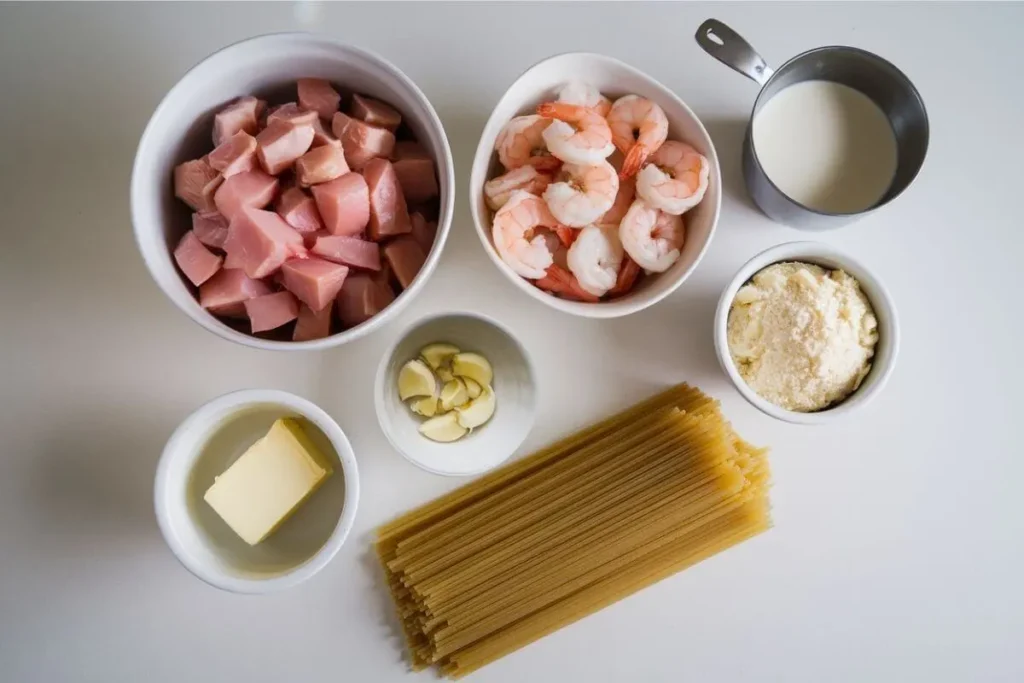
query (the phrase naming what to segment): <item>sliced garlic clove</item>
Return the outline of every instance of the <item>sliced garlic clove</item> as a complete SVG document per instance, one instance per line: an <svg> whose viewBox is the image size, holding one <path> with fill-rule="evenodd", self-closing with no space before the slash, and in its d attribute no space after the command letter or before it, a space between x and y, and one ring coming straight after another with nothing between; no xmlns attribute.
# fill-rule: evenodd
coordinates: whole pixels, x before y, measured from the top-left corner
<svg viewBox="0 0 1024 683"><path fill-rule="evenodd" d="M420 354L426 362L432 369L437 370L441 367L448 365L452 356L460 353L460 349L452 344L444 343L435 343L427 346L420 350Z"/></svg>
<svg viewBox="0 0 1024 683"><path fill-rule="evenodd" d="M414 400L410 405L411 410L417 414L426 417L433 417L438 413L440 405L439 399L431 396Z"/></svg>
<svg viewBox="0 0 1024 683"><path fill-rule="evenodd" d="M483 390L480 384L471 378L465 377L463 379L466 386L469 399L476 399L482 394Z"/></svg>
<svg viewBox="0 0 1024 683"><path fill-rule="evenodd" d="M471 379L482 385L491 385L493 377L493 371L491 365L481 354L463 352L455 355L452 359L452 371L454 375Z"/></svg>
<svg viewBox="0 0 1024 683"><path fill-rule="evenodd" d="M455 407L464 404L469 398L465 383L460 378L456 378L451 381L446 382L441 391L440 397L441 401L441 410L446 411L452 410Z"/></svg>
<svg viewBox="0 0 1024 683"><path fill-rule="evenodd" d="M496 399L493 390L488 386L484 386L479 397L471 401L468 405L457 408L454 412L457 416L459 424L463 427L471 430L481 426L491 419L495 411L496 405Z"/></svg>
<svg viewBox="0 0 1024 683"><path fill-rule="evenodd" d="M419 360L411 360L404 365L399 372L398 381L399 396L402 401L419 396L437 396L437 383L434 375L430 368L423 362Z"/></svg>
<svg viewBox="0 0 1024 683"><path fill-rule="evenodd" d="M436 442L448 443L459 439L467 433L468 429L459 424L456 413L452 412L426 420L420 425L419 432L424 436Z"/></svg>

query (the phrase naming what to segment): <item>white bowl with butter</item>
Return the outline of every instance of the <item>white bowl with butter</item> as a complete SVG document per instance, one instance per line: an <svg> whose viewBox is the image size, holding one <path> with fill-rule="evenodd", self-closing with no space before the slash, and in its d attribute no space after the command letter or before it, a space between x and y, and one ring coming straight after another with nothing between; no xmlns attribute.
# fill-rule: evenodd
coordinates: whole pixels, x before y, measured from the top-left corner
<svg viewBox="0 0 1024 683"><path fill-rule="evenodd" d="M898 351L900 334L896 308L889 292L879 278L863 264L826 244L814 242L791 242L774 247L755 256L742 267L723 292L716 311L714 334L716 352L722 368L745 399L766 414L781 420L798 424L823 424L839 418L864 405L881 392L892 373ZM786 409L766 399L747 383L736 364L729 342L729 317L738 293L754 276L770 266L781 263L800 263L816 265L826 270L841 270L856 280L869 303L877 323L877 340L870 362L870 369L857 388L843 399L823 409L810 412Z"/></svg>
<svg viewBox="0 0 1024 683"><path fill-rule="evenodd" d="M180 562L194 575L215 587L238 593L266 593L292 587L313 576L329 562L343 544L352 527L358 505L359 481L354 453L344 433L329 415L311 402L287 392L259 389L235 391L204 404L183 421L168 440L156 470L154 498L157 519L162 535ZM282 418L292 418L307 440L308 450L319 455L309 459L275 423ZM278 524L281 515L294 505L294 511Z"/></svg>

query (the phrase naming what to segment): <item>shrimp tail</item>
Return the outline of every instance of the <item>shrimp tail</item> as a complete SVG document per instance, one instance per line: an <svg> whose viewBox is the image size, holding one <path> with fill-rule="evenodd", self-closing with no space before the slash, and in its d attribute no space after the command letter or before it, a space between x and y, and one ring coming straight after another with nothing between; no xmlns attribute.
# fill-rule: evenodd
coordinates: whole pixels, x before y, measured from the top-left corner
<svg viewBox="0 0 1024 683"><path fill-rule="evenodd" d="M620 173L620 179L625 179L633 176L637 174L652 152L647 146L641 143L636 143L625 156Z"/></svg>
<svg viewBox="0 0 1024 683"><path fill-rule="evenodd" d="M542 117L570 121L578 119L581 113L588 111L586 107L560 102L547 102L539 105L537 109L537 114Z"/></svg>
<svg viewBox="0 0 1024 683"><path fill-rule="evenodd" d="M554 230L559 239L564 246L568 248L572 245L578 235L579 231L563 225L558 225Z"/></svg>
<svg viewBox="0 0 1024 683"><path fill-rule="evenodd" d="M627 294L632 288L636 282L641 271L640 266L628 256L625 256L621 267L619 271L615 286L606 294L610 297L617 297Z"/></svg>
<svg viewBox="0 0 1024 683"><path fill-rule="evenodd" d="M572 273L557 265L552 265L548 269L544 278L537 279L533 282L539 288L567 299L589 303L598 303L601 299L582 289L575 277Z"/></svg>

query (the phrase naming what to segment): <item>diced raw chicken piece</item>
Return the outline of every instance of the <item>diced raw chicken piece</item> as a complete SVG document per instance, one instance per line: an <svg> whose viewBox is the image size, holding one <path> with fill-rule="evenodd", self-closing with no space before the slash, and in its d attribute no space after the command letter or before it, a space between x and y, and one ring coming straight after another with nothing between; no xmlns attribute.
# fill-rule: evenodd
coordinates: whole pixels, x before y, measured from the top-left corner
<svg viewBox="0 0 1024 683"><path fill-rule="evenodd" d="M314 199L299 188L291 187L283 192L277 204L277 213L293 228L301 233L313 233L323 228L323 224Z"/></svg>
<svg viewBox="0 0 1024 683"><path fill-rule="evenodd" d="M403 289L408 288L422 267L426 258L425 252L411 236L403 236L390 241L382 247L382 251L394 274Z"/></svg>
<svg viewBox="0 0 1024 683"><path fill-rule="evenodd" d="M294 125L311 124L318 119L316 111L300 106L293 102L290 102L274 108L268 113L267 120L267 127L276 121L287 123Z"/></svg>
<svg viewBox="0 0 1024 683"><path fill-rule="evenodd" d="M361 174L350 172L332 181L314 186L311 189L326 229L333 234L350 236L359 234L365 230L370 220L370 208L369 189L366 181Z"/></svg>
<svg viewBox="0 0 1024 683"><path fill-rule="evenodd" d="M214 170L218 171L226 178L236 174L254 169L256 163L255 154L257 146L256 139L246 131L242 130L226 140L214 149L208 156L208 163Z"/></svg>
<svg viewBox="0 0 1024 683"><path fill-rule="evenodd" d="M395 143L395 138L392 132L384 128L371 125L361 120L350 117L338 111L334 116L332 123L332 129L335 135L341 140L349 166L356 171L361 171L370 160L376 157L388 158L393 150Z"/></svg>
<svg viewBox="0 0 1024 683"><path fill-rule="evenodd" d="M341 98L340 94L335 90L327 80L315 78L299 78L297 85L299 105L308 110L316 111L321 118L330 120L334 113L338 111Z"/></svg>
<svg viewBox="0 0 1024 683"><path fill-rule="evenodd" d="M336 300L339 317L346 327L352 327L360 324L368 320L386 308L394 299L394 295L389 286L383 286L368 274L354 273L348 276Z"/></svg>
<svg viewBox="0 0 1024 683"><path fill-rule="evenodd" d="M349 172L341 143L335 143L313 148L308 151L295 162L295 170L299 185L303 187L307 187L333 180Z"/></svg>
<svg viewBox="0 0 1024 683"><path fill-rule="evenodd" d="M207 246L222 250L228 233L228 220L217 211L192 213L192 229L199 241Z"/></svg>
<svg viewBox="0 0 1024 683"><path fill-rule="evenodd" d="M407 159L430 159L431 157L423 146L419 142L408 140L396 141L391 157L393 160Z"/></svg>
<svg viewBox="0 0 1024 683"><path fill-rule="evenodd" d="M224 258L213 253L198 239L194 232L190 230L182 237L174 251L174 257L180 269L194 285L198 286L209 279L220 269Z"/></svg>
<svg viewBox="0 0 1024 683"><path fill-rule="evenodd" d="M352 116L372 125L383 127L393 132L397 129L401 122L401 114L393 107L379 100L365 96L355 94L352 101L351 112Z"/></svg>
<svg viewBox="0 0 1024 683"><path fill-rule="evenodd" d="M317 117L311 124L314 130L314 137L311 147L314 148L329 144L340 144L340 140L329 130L325 127L323 122Z"/></svg>
<svg viewBox="0 0 1024 683"><path fill-rule="evenodd" d="M303 257L307 254L303 241L302 235L293 229L276 213L245 207L230 223L228 237L225 244L225 250L232 261L239 260L241 267L250 278L262 278L272 274L288 259L294 257Z"/></svg>
<svg viewBox="0 0 1024 683"><path fill-rule="evenodd" d="M375 241L396 235L410 233L411 227L407 205L392 164L387 159L375 158L368 163L363 174L369 189L370 201L370 219L368 227L368 235Z"/></svg>
<svg viewBox="0 0 1024 683"><path fill-rule="evenodd" d="M307 341L324 338L330 335L332 307L328 305L320 311L314 311L304 304L300 304L299 314L293 334L293 341Z"/></svg>
<svg viewBox="0 0 1024 683"><path fill-rule="evenodd" d="M324 229L323 229L310 233L303 233L304 244L308 250L312 250L315 245L317 240L321 237L330 236L330 232Z"/></svg>
<svg viewBox="0 0 1024 683"><path fill-rule="evenodd" d="M436 178L434 164L431 159L399 159L393 162L394 169L406 199L408 203L417 203L424 202L438 195L439 190Z"/></svg>
<svg viewBox="0 0 1024 683"><path fill-rule="evenodd" d="M437 223L432 221L427 221L422 214L418 212L410 213L411 231L410 236L418 243L425 254L429 254L432 249L435 240L437 228Z"/></svg>
<svg viewBox="0 0 1024 683"><path fill-rule="evenodd" d="M222 306L211 307L206 310L219 317L238 319L244 319L248 318L244 302L229 304Z"/></svg>
<svg viewBox="0 0 1024 683"><path fill-rule="evenodd" d="M215 210L214 195L223 182L223 177L215 170L209 164L204 158L185 162L175 167L174 174L174 181L175 195L196 211L210 211Z"/></svg>
<svg viewBox="0 0 1024 683"><path fill-rule="evenodd" d="M244 131L251 135L256 135L258 128L258 118L267 104L251 96L245 96L234 101L215 115L213 131L213 142L216 147L240 131Z"/></svg>
<svg viewBox="0 0 1024 683"><path fill-rule="evenodd" d="M262 208L268 205L273 199L278 189L278 179L259 170L254 170L234 175L224 181L217 191L214 197L216 208L229 222L235 218L244 207L257 208Z"/></svg>
<svg viewBox="0 0 1024 683"><path fill-rule="evenodd" d="M317 258L295 259L286 262L281 269L282 278L284 287L291 292L300 300L316 312L329 306L342 287L349 270L346 266L341 265Z"/></svg>
<svg viewBox="0 0 1024 683"><path fill-rule="evenodd" d="M253 333L275 329L297 318L299 305L295 297L290 292L281 291L245 300L244 305L250 321Z"/></svg>
<svg viewBox="0 0 1024 683"><path fill-rule="evenodd" d="M199 297L201 306L213 312L229 311L234 306L252 298L269 294L271 290L268 285L261 281L249 278L242 270L223 268L200 286Z"/></svg>
<svg viewBox="0 0 1024 683"><path fill-rule="evenodd" d="M329 235L318 237L312 249L312 253L330 261L348 266L370 270L379 271L381 267L380 254L380 248L376 243L363 240L354 237Z"/></svg>
<svg viewBox="0 0 1024 683"><path fill-rule="evenodd" d="M276 175L288 168L309 149L313 139L313 128L309 123L305 123L296 125L282 121L273 121L268 124L267 128L260 132L256 139L258 143L257 155L261 165L266 172L272 175Z"/></svg>

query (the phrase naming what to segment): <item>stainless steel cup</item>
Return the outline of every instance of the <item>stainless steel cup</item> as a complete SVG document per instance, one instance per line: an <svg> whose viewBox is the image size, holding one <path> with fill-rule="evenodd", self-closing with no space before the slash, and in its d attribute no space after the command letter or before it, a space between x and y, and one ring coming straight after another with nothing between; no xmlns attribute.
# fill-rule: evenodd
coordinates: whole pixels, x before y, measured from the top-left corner
<svg viewBox="0 0 1024 683"><path fill-rule="evenodd" d="M756 205L772 220L797 228L814 231L831 229L847 224L892 201L912 183L925 159L929 136L929 125L924 103L910 80L892 64L878 56L860 49L842 46L821 47L797 55L775 70L737 33L721 22L710 18L697 29L696 41L706 52L731 68L755 81L761 88L753 107L743 146L743 172L748 191ZM847 85L868 96L886 115L894 132L897 144L897 167L891 186L875 205L865 210L852 213L827 213L807 207L784 194L765 173L758 159L752 136L754 115L776 94L790 85L807 80L825 80Z"/></svg>

